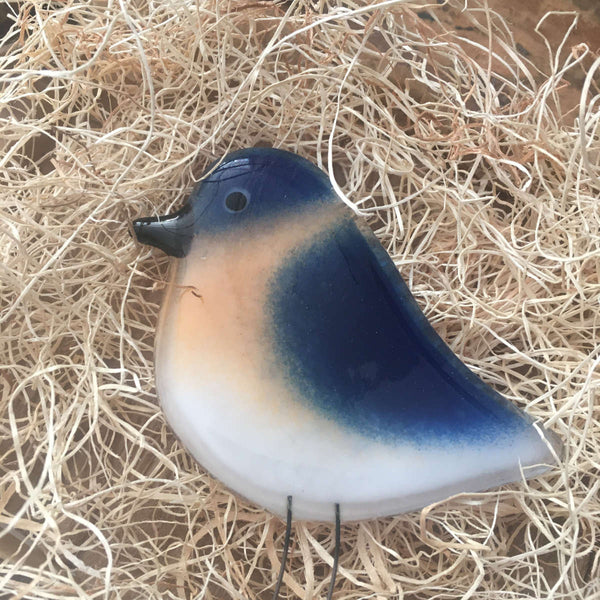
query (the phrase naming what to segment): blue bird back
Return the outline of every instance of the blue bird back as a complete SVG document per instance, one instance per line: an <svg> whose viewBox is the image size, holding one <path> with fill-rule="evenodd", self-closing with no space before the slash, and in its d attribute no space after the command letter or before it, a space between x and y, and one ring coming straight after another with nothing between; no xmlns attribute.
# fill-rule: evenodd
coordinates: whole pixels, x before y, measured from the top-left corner
<svg viewBox="0 0 600 600"><path fill-rule="evenodd" d="M518 410L469 371L443 342L426 320L388 256L372 234L360 229L351 218L346 218L291 255L272 279L266 310L271 320L272 350L285 374L287 382L320 412L349 428L376 439L432 445L481 442L515 434L531 424Z"/></svg>

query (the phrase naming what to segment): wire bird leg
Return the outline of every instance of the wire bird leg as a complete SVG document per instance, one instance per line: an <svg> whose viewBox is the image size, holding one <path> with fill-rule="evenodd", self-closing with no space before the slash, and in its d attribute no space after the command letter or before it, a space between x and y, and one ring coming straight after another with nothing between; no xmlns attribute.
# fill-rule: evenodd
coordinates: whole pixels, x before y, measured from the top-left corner
<svg viewBox="0 0 600 600"><path fill-rule="evenodd" d="M335 543L334 558L331 577L330 585L327 597L327 600L331 600L335 584L338 566L340 547L340 506L337 502L335 505Z"/></svg>
<svg viewBox="0 0 600 600"><path fill-rule="evenodd" d="M292 518L292 497L291 495L287 497L287 508L286 531L285 535L282 559L280 569L273 596L273 600L278 600L279 596L279 593L285 570L290 541Z"/></svg>
<svg viewBox="0 0 600 600"><path fill-rule="evenodd" d="M292 496L287 496L287 508L286 531L285 535L282 559L279 573L273 595L273 600L278 600L283 577L285 570L290 542L292 519ZM338 503L335 504L335 547L334 551L332 571L329 589L327 596L327 600L331 600L335 584L338 568L339 559L341 530L340 517L340 507Z"/></svg>

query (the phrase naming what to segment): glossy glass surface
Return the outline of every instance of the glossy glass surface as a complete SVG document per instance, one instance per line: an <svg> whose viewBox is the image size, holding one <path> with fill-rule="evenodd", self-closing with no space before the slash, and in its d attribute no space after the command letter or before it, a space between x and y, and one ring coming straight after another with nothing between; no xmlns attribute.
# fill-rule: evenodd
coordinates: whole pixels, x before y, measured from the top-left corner
<svg viewBox="0 0 600 600"><path fill-rule="evenodd" d="M458 492L481 490L514 480L545 471L553 461L551 446L560 444L546 432L546 440L527 417L470 372L433 331L378 240L335 195L325 174L297 155L270 149L251 149L229 155L194 191L187 205L173 217L140 220L134 224L139 239L179 257L161 315L156 353L157 386L166 417L185 446L209 471L235 491L274 512L284 515L287 495L293 495L295 518L332 520L335 503L340 503L343 520L375 517L414 509Z"/></svg>

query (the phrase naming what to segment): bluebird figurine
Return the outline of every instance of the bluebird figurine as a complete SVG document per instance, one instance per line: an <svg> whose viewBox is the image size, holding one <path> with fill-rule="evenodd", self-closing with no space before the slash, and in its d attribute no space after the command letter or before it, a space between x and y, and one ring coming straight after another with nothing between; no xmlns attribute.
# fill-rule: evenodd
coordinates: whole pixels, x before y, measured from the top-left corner
<svg viewBox="0 0 600 600"><path fill-rule="evenodd" d="M230 154L200 182L183 208L171 216L137 219L133 225L138 240L179 258L164 302L156 342L156 381L164 414L183 444L205 468L235 492L277 514L296 519L337 521L356 520L411 511L459 492L483 490L546 472L561 444L550 434L535 428L531 419L474 375L434 332L378 240L336 195L326 175L302 157L280 150L255 147Z"/></svg>

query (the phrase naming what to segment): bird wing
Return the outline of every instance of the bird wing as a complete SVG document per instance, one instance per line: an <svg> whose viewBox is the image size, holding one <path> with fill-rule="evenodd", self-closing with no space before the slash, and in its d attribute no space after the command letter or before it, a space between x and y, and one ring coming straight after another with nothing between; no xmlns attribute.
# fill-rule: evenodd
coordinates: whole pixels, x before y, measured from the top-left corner
<svg viewBox="0 0 600 600"><path fill-rule="evenodd" d="M446 442L469 444L513 436L531 426L531 419L482 381L463 364L431 327L387 254L371 231L358 225L352 218L344 218L292 254L273 277L268 305L272 324L273 354L277 357L289 383L314 410L338 422L341 426L377 439L438 446Z"/></svg>

